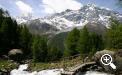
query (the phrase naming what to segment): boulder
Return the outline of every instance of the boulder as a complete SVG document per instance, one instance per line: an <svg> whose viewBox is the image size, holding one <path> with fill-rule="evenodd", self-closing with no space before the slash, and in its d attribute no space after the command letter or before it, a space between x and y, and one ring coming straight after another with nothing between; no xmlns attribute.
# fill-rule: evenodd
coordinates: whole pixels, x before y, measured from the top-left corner
<svg viewBox="0 0 122 75"><path fill-rule="evenodd" d="M116 75L120 75L121 72L122 74L122 48L121 50L113 51L108 50L104 50L96 52L94 56L93 55L93 59L97 64L97 65L101 66L104 70L106 72L111 73L115 73ZM100 58L101 60L101 56L105 54L108 54L112 56L113 60L112 64L113 63L114 63L116 67L116 70L113 70L110 65L107 66L102 64Z"/></svg>
<svg viewBox="0 0 122 75"><path fill-rule="evenodd" d="M10 59L11 59L15 61L21 61L23 57L23 53L21 49L14 49L10 50L8 54Z"/></svg>
<svg viewBox="0 0 122 75"><path fill-rule="evenodd" d="M101 59L102 55L107 54L111 55L113 59L114 60L115 58L114 51L107 50L104 50L96 52L94 56L93 55L93 59L97 64L97 65L101 66L104 70L105 72L114 73L115 71L108 65L106 65L102 64ZM114 62L114 61L113 61L113 62Z"/></svg>
<svg viewBox="0 0 122 75"><path fill-rule="evenodd" d="M97 62L102 62L100 60L102 56L102 55L107 54L111 55L114 59L115 58L114 54L115 52L114 51L106 50L101 50L103 51L98 51L94 54L93 59L93 60Z"/></svg>
<svg viewBox="0 0 122 75"><path fill-rule="evenodd" d="M9 51L9 55L14 55L19 54L23 54L22 50L20 49L13 49Z"/></svg>

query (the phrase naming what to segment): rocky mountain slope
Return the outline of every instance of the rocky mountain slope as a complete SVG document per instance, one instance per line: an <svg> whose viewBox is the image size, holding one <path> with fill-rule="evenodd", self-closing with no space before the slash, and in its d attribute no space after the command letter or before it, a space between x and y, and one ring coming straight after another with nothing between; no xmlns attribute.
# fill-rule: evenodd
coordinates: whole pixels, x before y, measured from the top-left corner
<svg viewBox="0 0 122 75"><path fill-rule="evenodd" d="M88 5L85 5L78 10L71 10L67 9L66 11L59 13L54 14L50 16L47 16L43 18L40 18L32 20L24 20L24 21L28 26L28 27L32 29L30 30L36 30L38 33L38 30L40 34L41 32L46 33L50 33L54 32L52 33L59 31L67 31L74 27L78 27L78 28L83 26L87 24L89 24L93 25L95 22L95 24L99 24L100 25L99 27L103 28L103 26L108 27L109 25L109 19L112 18L122 21L122 14L119 13L106 8L95 6L97 5L90 4L86 4Z"/></svg>

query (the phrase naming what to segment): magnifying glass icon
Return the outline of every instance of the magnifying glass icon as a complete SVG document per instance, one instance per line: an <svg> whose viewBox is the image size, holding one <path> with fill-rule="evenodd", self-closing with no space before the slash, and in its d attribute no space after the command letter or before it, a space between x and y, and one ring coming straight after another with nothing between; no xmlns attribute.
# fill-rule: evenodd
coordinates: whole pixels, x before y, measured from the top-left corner
<svg viewBox="0 0 122 75"><path fill-rule="evenodd" d="M110 65L113 69L116 69L116 66L112 63L113 59L112 59L111 55L107 54L103 54L105 55L102 55L101 60L102 64L106 65Z"/></svg>

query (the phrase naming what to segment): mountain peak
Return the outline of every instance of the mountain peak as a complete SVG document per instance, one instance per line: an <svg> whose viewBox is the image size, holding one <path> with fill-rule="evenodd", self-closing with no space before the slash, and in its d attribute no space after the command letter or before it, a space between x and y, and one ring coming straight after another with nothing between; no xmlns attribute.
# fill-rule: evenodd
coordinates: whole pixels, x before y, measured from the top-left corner
<svg viewBox="0 0 122 75"><path fill-rule="evenodd" d="M83 26L89 22L93 23L95 22L99 22L104 25L107 26L109 25L109 18L111 18L111 17L119 20L122 19L122 17L119 16L121 16L118 12L110 11L112 10L107 10L107 8L99 7L93 4L89 4L85 5L78 10L67 10L63 12L56 14L53 15L45 18L45 19L40 21L44 22L48 23L47 22L52 25L56 26L57 28L61 30L64 29L65 29L76 26Z"/></svg>
<svg viewBox="0 0 122 75"><path fill-rule="evenodd" d="M83 6L92 7L98 7L94 4L91 4L89 3Z"/></svg>
<svg viewBox="0 0 122 75"><path fill-rule="evenodd" d="M93 4L89 4L85 5L78 10L73 10L67 9L66 11L59 13L53 14L55 15L44 17L46 18L41 18L39 19L41 23L46 23L57 28L59 30L64 30L70 28L79 26L83 26L90 22L91 23L98 22L102 24L103 25L108 26L109 24L109 18L112 18L110 17L117 19L117 20L121 20L122 22L122 15L117 12L112 11L107 9L108 8L99 7Z"/></svg>
<svg viewBox="0 0 122 75"><path fill-rule="evenodd" d="M19 16L15 17L15 18L19 24L24 23L28 21L36 19L36 17L35 17L31 14L30 13L26 15L23 14Z"/></svg>

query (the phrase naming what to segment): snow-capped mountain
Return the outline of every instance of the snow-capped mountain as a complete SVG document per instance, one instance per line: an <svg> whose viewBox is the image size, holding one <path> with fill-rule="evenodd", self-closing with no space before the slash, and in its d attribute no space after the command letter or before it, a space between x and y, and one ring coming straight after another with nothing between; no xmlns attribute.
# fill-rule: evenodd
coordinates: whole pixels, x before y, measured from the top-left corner
<svg viewBox="0 0 122 75"><path fill-rule="evenodd" d="M122 14L119 13L111 10L107 8L101 7L99 7L93 4L89 4L85 5L78 10L71 10L67 9L66 11L59 13L53 14L53 15L42 18L40 18L33 20L25 20L29 27L29 25L33 26L31 25L37 26L37 28L39 28L43 29L42 26L41 22L42 23L44 23L48 24L48 26L53 28L53 30L60 31L69 29L73 27L77 27L86 25L87 23L91 24L89 23L96 23L94 24L98 23L107 27L109 24L109 19L112 18L122 21ZM39 21L36 21L37 20Z"/></svg>
<svg viewBox="0 0 122 75"><path fill-rule="evenodd" d="M18 24L25 23L28 21L30 21L36 19L32 14L28 14L26 15L22 15L15 17L14 17L18 23Z"/></svg>
<svg viewBox="0 0 122 75"><path fill-rule="evenodd" d="M67 10L63 12L55 14L54 15L43 18L40 19L40 22L45 22L51 25L55 26L59 29L61 30L66 29L71 27L82 26L88 23L88 22L92 23L93 22L99 22L104 25L107 26L108 26L109 22L109 18L112 18L110 17L117 19L117 20L121 20L122 22L122 14L120 14L117 12L110 10L106 8L100 7L102 8L95 6L97 5L89 4L87 5L86 5L80 8L82 9L78 10Z"/></svg>

